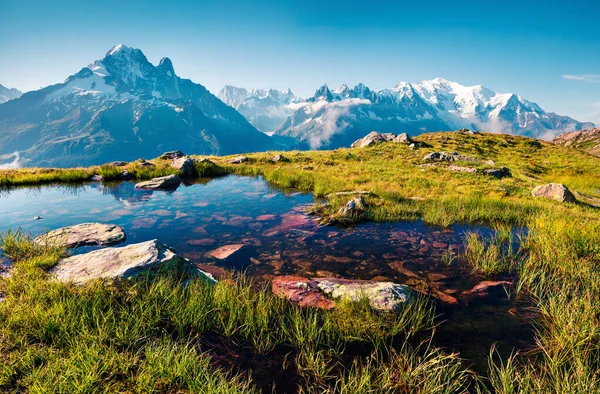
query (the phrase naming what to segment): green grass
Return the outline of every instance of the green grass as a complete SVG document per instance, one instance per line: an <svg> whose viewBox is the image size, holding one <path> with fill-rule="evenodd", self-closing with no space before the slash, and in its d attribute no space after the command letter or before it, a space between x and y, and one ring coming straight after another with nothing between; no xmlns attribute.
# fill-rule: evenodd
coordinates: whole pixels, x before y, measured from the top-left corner
<svg viewBox="0 0 600 394"><path fill-rule="evenodd" d="M600 197L600 159L576 150L514 136L488 134L432 133L416 138L429 146L413 150L401 144L386 143L369 148L306 152L283 152L290 162L270 163L273 152L248 154L249 162L239 165L228 164L228 157L211 157L220 173L261 176L274 185L314 193L318 199L337 191L367 190L367 207L356 220L419 220L443 226L462 222L488 224L501 231L492 237L469 235L466 257L476 274L486 277L509 275L515 279L513 298L529 304L536 340L526 346L527 353L502 357L491 349L488 374L473 376L457 356L427 346L434 333L431 306L423 299L397 316L373 313L365 303L342 303L332 312L298 308L272 296L269 289L244 278L223 281L214 287L197 281L182 288L180 276L74 287L48 281L42 269L54 264L62 251L35 249L16 232L4 236L4 250L19 261L11 279L1 281L0 290L7 298L0 305L0 386L4 391L63 392L83 391L97 383L107 392L198 391L196 384L205 384L213 392L250 392L259 386L250 372L220 368L211 361L215 356L204 341L217 335L259 355L272 358L282 349L290 355L279 362L294 371L303 392L370 393L401 392L588 393L600 391L600 208L594 206ZM433 151L453 151L508 167L513 177L498 180L479 173L452 173L445 165L421 166L423 155ZM73 170L17 170L0 172L0 186L85 179L98 169ZM532 187L549 182L563 183L578 195L580 204L566 204L530 197ZM129 163L128 170L142 179L169 170L167 162L156 161L158 170L142 170ZM335 214L350 196L328 198L320 213L325 216ZM514 242L513 228L526 228L527 236ZM445 255L444 262L452 265L453 256ZM422 344L417 343L424 335L428 339ZM367 351L351 353L357 347Z"/></svg>
<svg viewBox="0 0 600 394"><path fill-rule="evenodd" d="M121 180L122 172L127 170L133 180L144 180L178 173L175 168L171 167L169 160L154 159L150 161L155 166L140 166L140 160L119 167L108 164L100 166L94 166L86 168L28 168L20 169L0 170L0 188L19 186L28 186L55 183L80 183L88 181L94 175L101 175L105 181L114 181ZM201 177L211 177L225 175L226 171L221 167L205 162L197 162L196 167Z"/></svg>
<svg viewBox="0 0 600 394"><path fill-rule="evenodd" d="M405 350L400 356L388 351L394 343L408 341L433 328L435 312L427 299L419 297L398 313L379 313L372 310L367 302L340 302L333 311L300 308L272 294L268 286L257 284L243 276L223 280L215 285L203 280L186 278L184 273L169 272L164 275L130 280L106 282L97 281L81 286L59 283L47 277L46 270L65 253L60 249L37 246L21 232L9 232L2 237L2 250L16 262L10 278L1 280L0 288L6 298L0 305L0 387L3 391L60 392L94 392L100 387L103 392L167 392L180 390L198 392L203 387L211 393L256 392L257 385L249 374L223 370L212 363L210 349L206 342L216 337L229 338L240 346L268 359L272 353L283 346L293 355L290 368L295 368L305 390L312 393L317 387L334 389L338 385L345 387L342 392L360 392L367 386L372 391L385 386L377 379L356 385L355 379L363 379L365 375L394 375L393 366L399 362L416 364L420 357L438 361L442 367L439 374L448 369L448 379L456 377L458 360L431 349L422 357L419 349ZM363 346L376 356L357 356L343 363L344 354L357 346ZM420 380L433 379L424 371L403 378L404 384L419 385ZM460 382L467 384L466 371L460 370Z"/></svg>

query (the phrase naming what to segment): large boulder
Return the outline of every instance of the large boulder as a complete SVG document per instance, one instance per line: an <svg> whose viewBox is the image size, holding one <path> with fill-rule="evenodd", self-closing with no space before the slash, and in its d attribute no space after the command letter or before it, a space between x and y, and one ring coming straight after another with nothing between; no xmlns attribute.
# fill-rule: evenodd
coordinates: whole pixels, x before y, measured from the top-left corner
<svg viewBox="0 0 600 394"><path fill-rule="evenodd" d="M84 223L76 225L60 228L49 232L36 238L35 242L39 244L45 244L73 248L80 246L84 246L95 245L104 246L117 244L125 240L125 234L122 228L118 226L110 224L94 223Z"/></svg>
<svg viewBox="0 0 600 394"><path fill-rule="evenodd" d="M577 201L575 197L569 189L565 185L556 183L548 183L550 184L540 185L534 188L531 193L533 197L541 197L555 200L561 202L569 202L573 203Z"/></svg>
<svg viewBox="0 0 600 394"><path fill-rule="evenodd" d="M92 279L105 278L132 278L148 270L164 264L188 264L192 267L188 260L178 255L172 249L154 240L121 247L111 247L73 256L60 260L56 266L50 270L50 274L60 281L80 284Z"/></svg>
<svg viewBox="0 0 600 394"><path fill-rule="evenodd" d="M177 170L179 174L185 177L192 178L198 177L199 175L197 168L196 168L194 160L189 157L185 156L186 157L180 157L175 159L171 162L171 166Z"/></svg>
<svg viewBox="0 0 600 394"><path fill-rule="evenodd" d="M375 144L375 143L379 143L386 142L390 140L390 134L382 135L381 133L373 131L364 137L352 143L351 148L363 148L371 146ZM394 138L392 133L391 138Z"/></svg>
<svg viewBox="0 0 600 394"><path fill-rule="evenodd" d="M176 175L169 175L169 176L154 178L151 180L138 183L135 186L136 189L153 190L173 190L177 188L181 183L181 179Z"/></svg>
<svg viewBox="0 0 600 394"><path fill-rule="evenodd" d="M407 133L400 133L402 134L398 134L392 141L396 143L400 143L411 144L414 142L411 138Z"/></svg>

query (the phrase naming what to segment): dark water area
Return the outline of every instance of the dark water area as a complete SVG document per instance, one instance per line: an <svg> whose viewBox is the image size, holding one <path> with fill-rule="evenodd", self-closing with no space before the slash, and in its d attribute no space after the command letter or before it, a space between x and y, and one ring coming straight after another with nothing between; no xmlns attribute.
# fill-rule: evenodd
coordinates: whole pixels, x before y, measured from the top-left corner
<svg viewBox="0 0 600 394"><path fill-rule="evenodd" d="M446 228L428 226L421 221L388 223L366 223L347 228L321 226L304 211L315 202L312 195L274 188L260 178L227 176L180 187L173 192L136 190L133 182L111 184L92 183L76 186L48 186L9 189L0 193L0 231L20 228L34 236L56 228L88 222L112 223L122 227L128 237L123 245L157 239L202 268L218 275L221 270L245 271L248 275L263 280L278 275L291 275L369 279L402 283L445 302L440 302L441 319L448 321L437 329L444 346L460 351L469 359L485 356L493 342L504 342L508 351L530 336L526 323L513 311L514 307L501 286L484 299L461 299L461 294L480 282L480 278L473 277L460 258L467 232L475 231L484 236L493 235L494 231L485 226L456 225ZM226 259L214 258L210 252L227 245L241 248ZM74 253L86 252L93 248L77 248ZM459 301L454 305L447 304L455 298Z"/></svg>

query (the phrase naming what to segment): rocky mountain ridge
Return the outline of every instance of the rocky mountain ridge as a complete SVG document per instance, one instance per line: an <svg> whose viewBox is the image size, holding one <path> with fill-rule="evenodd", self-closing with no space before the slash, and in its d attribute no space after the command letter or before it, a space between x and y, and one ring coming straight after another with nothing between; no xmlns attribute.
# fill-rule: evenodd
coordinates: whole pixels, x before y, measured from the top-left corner
<svg viewBox="0 0 600 394"><path fill-rule="evenodd" d="M103 58L95 61L69 77L64 82L26 93L19 98L0 105L0 163L11 162L27 166L56 166L60 167L99 164L115 160L131 160L141 157L154 157L166 150L173 150L181 146L198 154L228 154L253 150L261 151L276 148L272 139L255 129L242 115L222 102L201 85L177 76L170 59L164 57L157 66L150 63L141 50L117 44Z"/></svg>
<svg viewBox="0 0 600 394"><path fill-rule="evenodd" d="M552 139L553 143L582 150L587 152L592 155L600 157L600 128L594 128L590 129L587 129L564 133Z"/></svg>

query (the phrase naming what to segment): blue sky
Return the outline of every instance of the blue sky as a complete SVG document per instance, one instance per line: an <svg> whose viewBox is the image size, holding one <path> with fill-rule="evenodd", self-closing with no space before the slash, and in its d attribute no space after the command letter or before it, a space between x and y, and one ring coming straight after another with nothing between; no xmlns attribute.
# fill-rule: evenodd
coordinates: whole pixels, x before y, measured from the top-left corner
<svg viewBox="0 0 600 394"><path fill-rule="evenodd" d="M225 84L254 88L290 88L300 96L311 95L323 82L333 87L345 83L352 85L361 82L374 89L390 87L402 80L412 82L441 77L467 85L481 84L500 92L515 92L551 111L600 124L600 1L424 1L314 1L310 0L296 1L201 1L120 1L0 0L0 84L30 90L62 81L119 43L142 49L151 62L156 63L164 56L171 57L177 74L203 84L215 94Z"/></svg>

